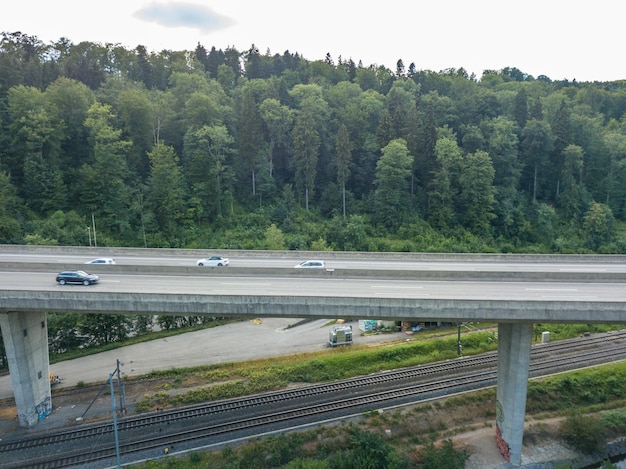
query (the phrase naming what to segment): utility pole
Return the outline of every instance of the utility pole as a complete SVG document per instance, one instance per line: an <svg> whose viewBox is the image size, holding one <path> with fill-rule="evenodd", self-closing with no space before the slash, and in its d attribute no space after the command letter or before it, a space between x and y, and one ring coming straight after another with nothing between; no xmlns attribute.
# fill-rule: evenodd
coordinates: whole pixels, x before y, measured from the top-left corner
<svg viewBox="0 0 626 469"><path fill-rule="evenodd" d="M95 220L93 212L92 213L91 215L92 217L93 235L94 239L94 245L97 249L97 240L96 233Z"/></svg>
<svg viewBox="0 0 626 469"><path fill-rule="evenodd" d="M121 462L119 442L117 422L117 415L115 399L113 381L113 377L115 372L109 374L109 378L110 388L112 403L113 423L115 440L116 456L117 468L120 469L121 467Z"/></svg>
<svg viewBox="0 0 626 469"><path fill-rule="evenodd" d="M120 368L120 362L118 358L116 361L116 368L113 372L109 374L109 380L112 404L113 421L115 441L117 468L121 469L121 462L119 442L117 422L117 412L113 381L114 376L117 375L118 383L118 389L120 396L120 411L122 416L125 411L124 404L124 397L123 384L121 383Z"/></svg>
<svg viewBox="0 0 626 469"><path fill-rule="evenodd" d="M125 401L125 396L124 387L123 383L121 379L120 362L117 358L117 366L116 370L117 374L118 392L119 396L119 411L122 416L126 414Z"/></svg>

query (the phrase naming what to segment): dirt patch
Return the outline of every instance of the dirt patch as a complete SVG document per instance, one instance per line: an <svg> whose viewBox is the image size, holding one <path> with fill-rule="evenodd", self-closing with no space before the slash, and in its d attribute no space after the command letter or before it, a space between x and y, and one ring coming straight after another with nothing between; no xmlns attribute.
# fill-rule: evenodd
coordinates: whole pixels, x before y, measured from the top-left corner
<svg viewBox="0 0 626 469"><path fill-rule="evenodd" d="M558 428L561 418L553 418L545 420L534 420L531 417L531 421L525 423L524 439L522 451L522 466L574 459L577 457L577 453L560 438ZM490 421L490 426L486 425L454 436L452 440L457 448L467 450L471 455L464 469L472 469L503 468L508 467L496 444L495 425Z"/></svg>
<svg viewBox="0 0 626 469"><path fill-rule="evenodd" d="M53 410L51 414L31 428L23 428L19 426L16 407L14 399L6 399L0 400L0 438L17 438L53 430L57 430L86 423L95 422L111 419L113 406L109 384L105 383L101 385L93 385L77 387L69 387L53 390L52 398L53 404ZM166 380L154 380L136 379L124 383L124 398L120 401L117 387L115 387L116 408L117 412L123 406L127 415L135 414L135 404L147 394L151 394L166 384Z"/></svg>

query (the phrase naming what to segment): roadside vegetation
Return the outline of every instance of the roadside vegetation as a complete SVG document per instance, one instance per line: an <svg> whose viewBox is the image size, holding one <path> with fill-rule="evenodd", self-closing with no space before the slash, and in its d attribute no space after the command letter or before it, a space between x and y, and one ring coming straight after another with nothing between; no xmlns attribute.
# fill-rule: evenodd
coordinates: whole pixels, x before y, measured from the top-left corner
<svg viewBox="0 0 626 469"><path fill-rule="evenodd" d="M384 412L374 410L364 414L361 420L254 440L237 446L210 451L198 451L183 456L151 461L138 467L149 469L172 468L205 468L224 469L229 468L340 469L381 468L462 469L470 455L464 447L454 447L454 435L476 429L493 426L495 417L495 387L428 403ZM590 454L602 450L608 441L624 436L626 431L626 362L530 381L526 413L537 421L525 435L529 441L544 441L548 438L565 440L582 454ZM540 421L565 415L559 426L548 427ZM560 469L569 469L572 465L563 465ZM613 467L607 462L603 468Z"/></svg>
<svg viewBox="0 0 626 469"><path fill-rule="evenodd" d="M396 450L392 442L386 438L375 433L363 430L354 424L339 428L322 428L254 441L235 449L228 447L217 452L193 453L181 458L147 462L137 467L146 469L169 468L204 468L219 469L234 468L277 469L362 469L373 468L377 469L430 468L463 469L468 454L455 449L450 441L446 440L440 447L431 442L422 447L420 461L417 465L411 462L410 457Z"/></svg>

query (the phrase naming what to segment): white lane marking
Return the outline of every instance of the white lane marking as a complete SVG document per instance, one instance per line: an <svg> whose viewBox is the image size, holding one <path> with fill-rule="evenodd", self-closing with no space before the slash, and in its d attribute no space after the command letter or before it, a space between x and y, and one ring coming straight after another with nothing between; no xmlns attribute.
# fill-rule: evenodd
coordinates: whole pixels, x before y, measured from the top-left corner
<svg viewBox="0 0 626 469"><path fill-rule="evenodd" d="M419 286L412 286L384 285L371 285L371 288L392 289L422 289L425 287Z"/></svg>
<svg viewBox="0 0 626 469"><path fill-rule="evenodd" d="M564 272L589 272L591 271L587 268L560 268L559 271ZM606 272L609 270L605 269L595 269L590 272L596 273L599 272Z"/></svg>
<svg viewBox="0 0 626 469"><path fill-rule="evenodd" d="M524 290L529 291L546 291L550 292L575 291L579 291L579 289L573 288L527 288Z"/></svg>
<svg viewBox="0 0 626 469"><path fill-rule="evenodd" d="M232 282L234 283L227 282L223 282L219 284L225 286L235 286L256 287L264 287L271 286L274 284L270 283L246 283Z"/></svg>
<svg viewBox="0 0 626 469"><path fill-rule="evenodd" d="M423 297L427 297L431 296L431 295L427 293L417 294L411 295L407 293L400 295L405 298ZM374 295L387 295L387 293L377 292L375 292Z"/></svg>
<svg viewBox="0 0 626 469"><path fill-rule="evenodd" d="M571 299L573 298L568 296L546 295L541 295L541 298L550 299ZM578 297L577 295L576 300L577 301L592 301L597 300L598 296L582 296Z"/></svg>

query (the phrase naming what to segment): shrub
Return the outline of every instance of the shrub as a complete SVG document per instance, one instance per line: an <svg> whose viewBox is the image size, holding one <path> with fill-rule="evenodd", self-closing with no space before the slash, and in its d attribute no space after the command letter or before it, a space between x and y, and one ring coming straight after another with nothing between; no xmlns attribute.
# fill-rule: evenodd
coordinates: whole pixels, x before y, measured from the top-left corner
<svg viewBox="0 0 626 469"><path fill-rule="evenodd" d="M600 419L583 415L576 412L571 414L561 423L560 430L563 438L570 444L583 453L590 454L602 450L604 447L606 439L606 428Z"/></svg>
<svg viewBox="0 0 626 469"><path fill-rule="evenodd" d="M603 425L605 425L607 429L618 435L622 435L626 434L626 410L617 410L615 411L607 412L603 414L601 418Z"/></svg>
<svg viewBox="0 0 626 469"><path fill-rule="evenodd" d="M421 463L417 466L422 469L437 469L441 468L452 469L463 469L470 455L465 451L455 449L451 441L450 440L446 440L441 447L437 447L431 442L424 448L420 454L421 458Z"/></svg>

